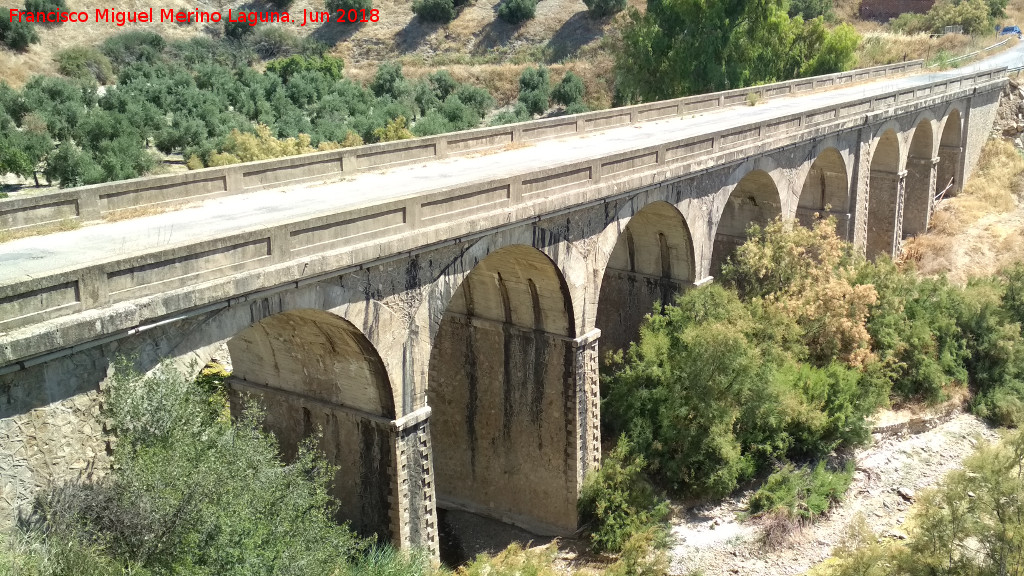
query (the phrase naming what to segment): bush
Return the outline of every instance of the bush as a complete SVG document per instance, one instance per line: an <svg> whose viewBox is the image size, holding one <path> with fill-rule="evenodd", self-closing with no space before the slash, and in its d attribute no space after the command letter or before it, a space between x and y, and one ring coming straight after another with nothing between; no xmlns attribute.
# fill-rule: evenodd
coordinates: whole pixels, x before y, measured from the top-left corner
<svg viewBox="0 0 1024 576"><path fill-rule="evenodd" d="M365 10L367 13L367 18L369 18L369 12L372 8L372 0L326 0L325 3L327 10L331 12L332 20L336 17L335 12L339 10L348 10L352 9L359 10Z"/></svg>
<svg viewBox="0 0 1024 576"><path fill-rule="evenodd" d="M59 181L60 187L64 188L104 182L103 170L88 152L83 151L72 143L65 141L49 156L44 173L49 181Z"/></svg>
<svg viewBox="0 0 1024 576"><path fill-rule="evenodd" d="M67 10L67 6L64 0L25 0L25 10L28 12L58 12Z"/></svg>
<svg viewBox="0 0 1024 576"><path fill-rule="evenodd" d="M453 0L414 0L412 6L412 10L416 16L425 21L441 23L446 23L455 19L456 15L456 9Z"/></svg>
<svg viewBox="0 0 1024 576"><path fill-rule="evenodd" d="M384 62L379 67L369 87L373 94L379 97L384 96L389 96L394 99L400 99L409 92L409 88L402 73L402 67L400 63L396 62Z"/></svg>
<svg viewBox="0 0 1024 576"><path fill-rule="evenodd" d="M406 128L406 119L402 115L387 122L386 127L374 129L372 133L373 137L373 142L385 142L411 138L415 136Z"/></svg>
<svg viewBox="0 0 1024 576"><path fill-rule="evenodd" d="M749 500L749 509L752 514L759 515L781 512L785 516L807 520L813 520L830 510L832 506L840 502L852 482L854 467L852 461L841 471L827 470L823 461L812 468L806 467L798 468L791 464L772 474Z"/></svg>
<svg viewBox="0 0 1024 576"><path fill-rule="evenodd" d="M531 114L522 102L517 102L513 109L509 110L504 110L498 113L492 120L490 126L496 126L527 121L531 119Z"/></svg>
<svg viewBox="0 0 1024 576"><path fill-rule="evenodd" d="M643 457L634 455L628 438L622 437L612 452L607 455L598 471L588 476L583 486L578 504L580 519L587 531L593 548L600 552L620 552L633 536L658 528L667 519L669 512L668 502L657 495L645 476L644 470L646 463Z"/></svg>
<svg viewBox="0 0 1024 576"><path fill-rule="evenodd" d="M251 26L245 21L224 21L224 33L225 37L236 40L241 40L255 31L255 27Z"/></svg>
<svg viewBox="0 0 1024 576"><path fill-rule="evenodd" d="M622 11L627 7L627 0L583 0L592 17L599 18L603 18Z"/></svg>
<svg viewBox="0 0 1024 576"><path fill-rule="evenodd" d="M294 32L282 26L251 26L245 25L252 33L244 32L243 44L262 59L268 59L279 58L300 53L309 45Z"/></svg>
<svg viewBox="0 0 1024 576"><path fill-rule="evenodd" d="M548 108L550 91L548 70L544 67L525 68L519 79L519 92L518 99L526 108L530 114L543 114Z"/></svg>
<svg viewBox="0 0 1024 576"><path fill-rule="evenodd" d="M114 77L112 65L109 59L96 48L78 46L59 51L54 58L58 65L58 71L62 75L83 80L93 80L102 85L114 83Z"/></svg>
<svg viewBox="0 0 1024 576"><path fill-rule="evenodd" d="M108 38L101 45L100 50L107 56L117 72L124 68L137 63L146 63L153 64L159 60L166 46L166 42L160 34L144 31L127 31Z"/></svg>
<svg viewBox="0 0 1024 576"><path fill-rule="evenodd" d="M535 15L537 0L504 0L498 11L498 17L503 20L511 24L516 25L533 18Z"/></svg>
<svg viewBox="0 0 1024 576"><path fill-rule="evenodd" d="M125 567L132 573L217 575L244 574L427 574L430 565L422 555L398 554L381 548L364 552L367 545L333 520L334 504L327 490L334 471L314 449L315 438L304 442L292 464L281 463L276 439L261 428L262 413L256 407L247 410L241 420L230 422L215 373L205 375L202 383L190 381L175 369L163 365L145 378L119 360L109 387L104 392L104 416L118 432L114 471L106 480L94 483L76 483L50 489L39 497L26 533L47 555L69 549L83 564L67 574L120 574ZM114 564L116 571L99 570Z"/></svg>
<svg viewBox="0 0 1024 576"><path fill-rule="evenodd" d="M344 66L343 60L329 55L325 55L318 57L311 57L299 55L289 57L268 62L266 67L267 71L275 73L287 82L295 75L301 72L311 72L325 76L330 79L336 81L341 79Z"/></svg>
<svg viewBox="0 0 1024 576"><path fill-rule="evenodd" d="M927 21L930 31L934 33L941 33L946 26L961 25L965 34L976 34L991 33L992 27L992 20L991 9L986 0L940 0L927 12Z"/></svg>
<svg viewBox="0 0 1024 576"><path fill-rule="evenodd" d="M6 18L0 18L0 42L2 42L12 49L19 51L26 51L30 44L38 43L40 39L35 28L31 23L18 20L12 21Z"/></svg>
<svg viewBox="0 0 1024 576"><path fill-rule="evenodd" d="M801 16L806 20L822 17L829 19L833 16L833 0L791 0L789 7L789 16Z"/></svg>
<svg viewBox="0 0 1024 576"><path fill-rule="evenodd" d="M907 12L889 20L888 25L891 30L906 34L916 34L928 31L930 28L927 15L923 14Z"/></svg>
<svg viewBox="0 0 1024 576"><path fill-rule="evenodd" d="M565 75L562 80L551 93L551 99L564 106L568 107L574 104L582 103L585 91L585 87L582 78L570 70Z"/></svg>

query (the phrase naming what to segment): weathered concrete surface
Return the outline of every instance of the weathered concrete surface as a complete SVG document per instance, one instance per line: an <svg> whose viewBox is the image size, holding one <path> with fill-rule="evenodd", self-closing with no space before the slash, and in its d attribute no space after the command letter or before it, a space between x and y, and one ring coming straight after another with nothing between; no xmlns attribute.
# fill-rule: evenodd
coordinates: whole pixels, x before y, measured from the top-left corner
<svg viewBox="0 0 1024 576"><path fill-rule="evenodd" d="M26 435L16 452L0 451L20 471L11 504L25 504L34 487L73 476L78 459L104 467L103 431L91 425L92 397L108 375L110 357L134 352L144 372L166 357L185 367L217 357L231 360L235 387L256 390L275 411L267 423L282 436L286 454L310 428L320 425L329 432L322 445L341 469L337 488L348 516L366 530L387 531L399 545L436 547L437 500L545 531L568 531L575 522L574 504L585 473L601 458L597 366L601 330L615 343L633 339L641 311L673 289L705 281L744 233L747 224L829 206L844 216L856 246L866 249L877 211L891 229L879 241L886 252L895 249L904 206L898 180L887 188L883 175L903 172L914 131L926 120L945 146L964 150L953 173L967 174L988 127L1002 83L988 72L962 71L767 101L742 116L730 113L663 120L476 157L453 158L379 173L359 173L346 182L221 198L194 209L0 244L0 427ZM70 415L79 427L57 443L22 432L33 411ZM962 124L963 139L946 138L951 119ZM889 134L888 152L876 154L882 134ZM630 281L648 286L630 293ZM940 157L939 138L930 157Z"/></svg>

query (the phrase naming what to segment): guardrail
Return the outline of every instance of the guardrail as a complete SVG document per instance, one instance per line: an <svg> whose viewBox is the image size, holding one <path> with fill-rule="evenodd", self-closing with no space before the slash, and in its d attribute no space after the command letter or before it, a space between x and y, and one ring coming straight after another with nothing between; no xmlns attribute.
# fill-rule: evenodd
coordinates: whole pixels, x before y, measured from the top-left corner
<svg viewBox="0 0 1024 576"><path fill-rule="evenodd" d="M499 178L486 179L424 194L357 207L332 214L168 248L0 285L0 332L67 315L162 294L161 302L129 307L133 312L121 320L141 323L150 310L165 315L229 299L245 299L244 294L287 284L300 285L315 281L318 275L334 274L401 253L411 253L433 243L448 242L485 229L542 214L557 203L571 203L568 194L587 189L584 200L599 198L595 185L616 184L652 171L677 174L689 163L714 155L727 162L729 154L745 155L749 146L776 146L782 138L810 130L826 131L839 122L857 126L873 115L921 100L957 91L959 98L977 87L996 84L1005 70L990 70L865 97L637 149ZM15 348L0 346L0 366L21 357ZM62 328L60 337L74 340L74 332Z"/></svg>
<svg viewBox="0 0 1024 576"><path fill-rule="evenodd" d="M945 61L928 66L928 68L934 68L943 64L949 64L963 60L991 50L1003 45L1010 41L1009 38L990 46L974 52L950 59Z"/></svg>
<svg viewBox="0 0 1024 576"><path fill-rule="evenodd" d="M923 69L923 61L913 61L728 91L488 128L475 129L429 137L411 139L191 171L183 174L147 177L0 200L0 229L27 231L42 229L65 220L88 222L127 214L140 209L168 209L206 199L304 183L336 179L357 171L388 168L404 164L454 156L520 143L603 129L663 118L746 104L749 95L754 94L758 100L906 74Z"/></svg>

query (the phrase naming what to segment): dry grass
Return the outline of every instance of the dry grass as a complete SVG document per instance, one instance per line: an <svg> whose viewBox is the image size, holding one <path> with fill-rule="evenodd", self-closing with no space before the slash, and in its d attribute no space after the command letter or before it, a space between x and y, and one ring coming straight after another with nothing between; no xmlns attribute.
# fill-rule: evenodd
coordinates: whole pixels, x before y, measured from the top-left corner
<svg viewBox="0 0 1024 576"><path fill-rule="evenodd" d="M66 218L35 229L16 230L0 229L0 243L8 242L14 240L27 237L50 234L60 232L68 231L77 229L81 227L81 223L77 220Z"/></svg>
<svg viewBox="0 0 1024 576"><path fill-rule="evenodd" d="M963 284L972 277L990 274L1011 263L1024 259L1024 252L1019 248L1024 236L1024 206L1020 192L1024 183L1024 158L1007 140L995 139L987 143L982 152L978 168L960 195L942 202L931 218L929 233L909 240L904 248L905 260L913 261L920 272L926 275L946 274L954 283Z"/></svg>

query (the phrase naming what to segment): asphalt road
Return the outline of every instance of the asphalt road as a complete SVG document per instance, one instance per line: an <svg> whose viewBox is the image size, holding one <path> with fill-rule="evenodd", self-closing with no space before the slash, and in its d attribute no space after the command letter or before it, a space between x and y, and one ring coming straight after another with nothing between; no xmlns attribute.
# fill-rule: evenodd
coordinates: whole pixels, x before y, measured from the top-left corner
<svg viewBox="0 0 1024 576"><path fill-rule="evenodd" d="M877 93L922 85L968 71L1024 65L1024 42L1012 49L958 70L912 76L805 95L773 98L754 107L714 111L690 118L673 118L540 142L523 148L472 157L459 157L376 172L357 173L344 181L231 196L208 201L199 206L130 220L93 225L67 232L31 237L0 244L0 286L66 270L80 268L124 257L337 212L357 206L407 197L483 180L505 177L528 171L589 159L599 154L612 154L781 116L797 110L837 105Z"/></svg>

